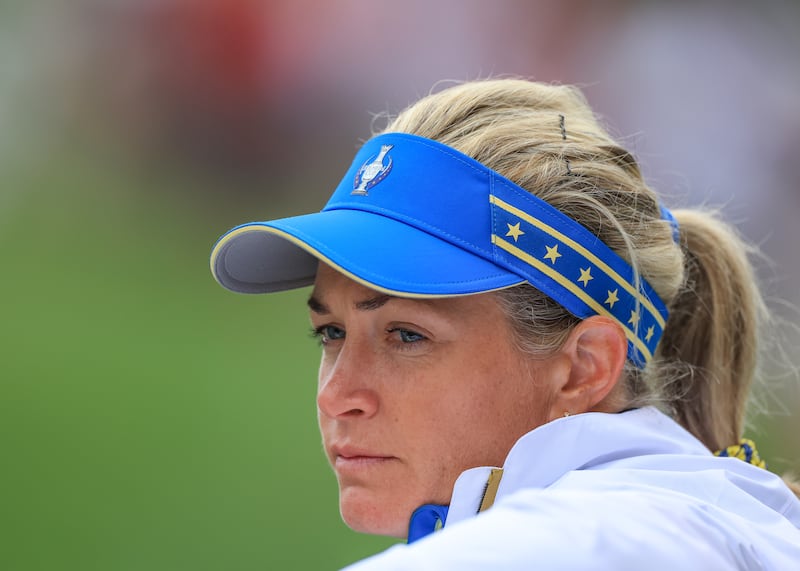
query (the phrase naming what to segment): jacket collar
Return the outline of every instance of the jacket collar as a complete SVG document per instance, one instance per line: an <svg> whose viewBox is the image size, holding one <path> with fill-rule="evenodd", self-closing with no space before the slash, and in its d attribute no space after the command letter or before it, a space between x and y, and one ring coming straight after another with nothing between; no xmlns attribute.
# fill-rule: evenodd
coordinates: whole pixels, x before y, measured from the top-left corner
<svg viewBox="0 0 800 571"><path fill-rule="evenodd" d="M652 406L616 414L591 412L557 419L539 427L521 437L511 449L502 467L503 473L496 491L498 500L524 488L546 488L570 471L592 469L628 458L662 454L710 455L708 449L693 436L668 417ZM446 521L448 525L476 515L481 507L493 467L476 467L463 472L456 481Z"/></svg>

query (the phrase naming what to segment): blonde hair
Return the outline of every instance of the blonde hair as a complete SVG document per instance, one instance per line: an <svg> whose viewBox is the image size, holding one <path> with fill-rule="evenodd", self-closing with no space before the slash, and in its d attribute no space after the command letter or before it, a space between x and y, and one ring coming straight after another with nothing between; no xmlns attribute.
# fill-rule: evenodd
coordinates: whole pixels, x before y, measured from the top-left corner
<svg viewBox="0 0 800 571"><path fill-rule="evenodd" d="M671 314L654 359L642 371L628 363L625 376L629 405L657 404L713 451L739 442L742 436L746 403L756 368L759 325L767 314L748 257L748 248L730 227L708 212L689 210L673 211L680 226L679 245L674 239L670 223L662 219L658 198L645 182L633 156L613 140L599 123L579 89L504 78L460 84L421 99L396 117L383 132L405 132L433 139L459 150L495 170L589 229L633 267L635 275L648 281L667 306ZM510 319L521 349L536 354L545 354L559 347L579 320L531 285L520 285L495 294ZM792 488L800 496L799 485Z"/></svg>

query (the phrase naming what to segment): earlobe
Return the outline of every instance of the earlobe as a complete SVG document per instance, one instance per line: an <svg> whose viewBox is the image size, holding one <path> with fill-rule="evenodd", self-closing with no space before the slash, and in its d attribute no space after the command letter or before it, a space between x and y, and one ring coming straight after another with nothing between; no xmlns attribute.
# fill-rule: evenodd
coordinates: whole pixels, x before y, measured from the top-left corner
<svg viewBox="0 0 800 571"><path fill-rule="evenodd" d="M570 367L562 385L558 389L552 404L551 418L563 417L566 410L573 414L591 411L611 411L614 407L608 398L620 380L627 355L627 341L620 325L612 319L601 316L592 316L579 323L571 332L561 351L568 360Z"/></svg>

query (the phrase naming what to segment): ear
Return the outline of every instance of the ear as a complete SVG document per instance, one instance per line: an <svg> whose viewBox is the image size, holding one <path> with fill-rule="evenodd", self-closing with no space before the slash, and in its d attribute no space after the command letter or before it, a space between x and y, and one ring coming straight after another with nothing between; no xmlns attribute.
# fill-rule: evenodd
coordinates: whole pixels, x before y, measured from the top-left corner
<svg viewBox="0 0 800 571"><path fill-rule="evenodd" d="M627 341L621 326L615 320L602 316L593 316L584 320L573 329L560 352L569 365L568 374L564 375L561 383L552 399L550 414L552 419L571 414L576 414L593 410L606 410L606 399L620 380L627 355Z"/></svg>

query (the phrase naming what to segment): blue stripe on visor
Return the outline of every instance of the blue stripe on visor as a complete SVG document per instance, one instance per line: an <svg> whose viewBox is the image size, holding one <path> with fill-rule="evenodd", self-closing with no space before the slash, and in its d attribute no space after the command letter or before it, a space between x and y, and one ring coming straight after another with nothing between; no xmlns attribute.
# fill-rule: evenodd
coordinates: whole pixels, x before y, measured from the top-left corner
<svg viewBox="0 0 800 571"><path fill-rule="evenodd" d="M492 205L492 241L498 263L509 266L580 319L593 315L602 315L615 319L622 327L628 340L628 357L638 366L642 367L650 360L662 335L668 313L660 299L645 280L640 279L637 289L634 271L627 263L584 227L523 189L504 180L497 180L488 199Z"/></svg>

